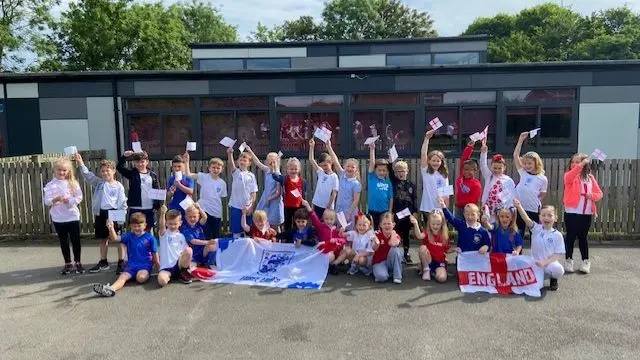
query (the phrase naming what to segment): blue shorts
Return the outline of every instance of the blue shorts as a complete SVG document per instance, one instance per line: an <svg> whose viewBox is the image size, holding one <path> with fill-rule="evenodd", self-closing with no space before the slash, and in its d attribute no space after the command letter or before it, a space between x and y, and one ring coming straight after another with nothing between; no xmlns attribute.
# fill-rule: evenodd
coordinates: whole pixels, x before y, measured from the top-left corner
<svg viewBox="0 0 640 360"><path fill-rule="evenodd" d="M177 261L176 263L173 267L161 269L160 271L162 271L169 272L172 278L173 278L179 274L182 270L179 265Z"/></svg>
<svg viewBox="0 0 640 360"><path fill-rule="evenodd" d="M435 273L436 269L439 268L445 268L446 270L446 263L436 262L437 261L432 261L429 265L430 271Z"/></svg>
<svg viewBox="0 0 640 360"><path fill-rule="evenodd" d="M204 248L206 247L199 245L201 246L192 246L193 251L192 260L194 262L199 264L203 264L208 266L216 264L215 263L215 257L216 253L215 251L209 252L205 257L204 252Z"/></svg>
<svg viewBox="0 0 640 360"><path fill-rule="evenodd" d="M152 268L152 264L148 263L149 264L143 264L127 263L126 266L122 272L122 273L126 273L130 274L132 278L135 278L138 272L144 270L148 272L148 274L151 274Z"/></svg>
<svg viewBox="0 0 640 360"><path fill-rule="evenodd" d="M239 234L245 232L241 225L242 211L243 210L235 208L230 206L230 229L232 234ZM247 215L246 220L247 225L252 225L252 216Z"/></svg>

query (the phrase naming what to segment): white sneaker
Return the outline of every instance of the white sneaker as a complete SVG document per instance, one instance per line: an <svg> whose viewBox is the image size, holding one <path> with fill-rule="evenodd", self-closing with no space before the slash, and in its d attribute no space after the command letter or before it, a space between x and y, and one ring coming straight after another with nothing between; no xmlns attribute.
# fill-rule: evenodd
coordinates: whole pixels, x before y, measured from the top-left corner
<svg viewBox="0 0 640 360"><path fill-rule="evenodd" d="M400 279L394 278L393 281L393 283L397 284L401 284L402 282L402 280Z"/></svg>
<svg viewBox="0 0 640 360"><path fill-rule="evenodd" d="M430 269L428 268L424 269L423 268L422 279L422 280L426 281L430 281L431 279L430 273Z"/></svg>
<svg viewBox="0 0 640 360"><path fill-rule="evenodd" d="M583 260L582 264L579 269L579 271L585 274L589 274L590 272L590 261L588 260Z"/></svg>
<svg viewBox="0 0 640 360"><path fill-rule="evenodd" d="M564 263L564 266L565 272L569 273L573 273L575 271L574 268L574 263L572 259L566 259Z"/></svg>

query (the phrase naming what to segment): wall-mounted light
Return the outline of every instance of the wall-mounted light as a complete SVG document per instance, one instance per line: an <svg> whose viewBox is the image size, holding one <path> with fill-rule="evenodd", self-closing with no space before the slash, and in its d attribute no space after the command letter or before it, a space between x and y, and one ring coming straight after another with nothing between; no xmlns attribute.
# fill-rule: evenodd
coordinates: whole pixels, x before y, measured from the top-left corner
<svg viewBox="0 0 640 360"><path fill-rule="evenodd" d="M367 78L369 76L365 75L360 75L353 73L351 75L350 73L350 78L353 79L363 80Z"/></svg>

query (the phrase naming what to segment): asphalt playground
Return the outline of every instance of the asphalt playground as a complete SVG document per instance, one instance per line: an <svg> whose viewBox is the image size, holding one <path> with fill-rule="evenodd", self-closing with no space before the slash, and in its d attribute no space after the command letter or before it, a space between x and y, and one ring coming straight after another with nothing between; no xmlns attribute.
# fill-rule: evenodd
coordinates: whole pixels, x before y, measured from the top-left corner
<svg viewBox="0 0 640 360"><path fill-rule="evenodd" d="M175 283L158 290L155 275L148 284L127 286L113 298L99 298L91 292L91 283L114 280L114 272L61 277L59 273L61 260L59 248L53 245L30 246L2 244L0 251L0 360L37 359L41 360L110 359L379 359L640 359L640 247L600 247L592 249L592 273L588 275L571 274L560 280L558 292L544 292L541 298L460 293L454 275L447 284L426 283L418 278L415 267L405 268L403 284L376 284L361 276L330 276L320 291L278 289L197 283L186 285ZM82 254L88 266L97 259L97 249L86 241Z"/></svg>

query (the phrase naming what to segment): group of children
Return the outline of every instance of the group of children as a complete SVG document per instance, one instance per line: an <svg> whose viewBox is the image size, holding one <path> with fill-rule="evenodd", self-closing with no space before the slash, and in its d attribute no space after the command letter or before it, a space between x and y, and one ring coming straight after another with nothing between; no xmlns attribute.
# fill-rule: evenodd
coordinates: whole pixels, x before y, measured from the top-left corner
<svg viewBox="0 0 640 360"><path fill-rule="evenodd" d="M315 158L315 139L309 140L309 161L318 176L311 204L306 201L307 183L301 176L301 162L295 158L287 159L284 175L280 173L281 154L269 153L263 164L248 145L235 160L233 147L227 150L232 179L229 203L230 232L233 237L247 236L258 241L277 241L315 247L329 256L329 273L338 274L340 265L349 263L348 274L373 275L375 282L402 283L403 265L413 263L409 253L411 234L422 243L419 249L419 271L423 280L447 281L447 254L459 252L522 254L524 230L531 231L531 255L551 278L550 289L557 290L559 276L575 270L572 255L574 242L578 237L582 260L579 270L587 274L590 270L587 234L602 192L590 171L590 159L584 154L575 154L564 177L565 238L554 227L557 220L556 208L542 203L548 188L541 157L533 151L520 156L520 150L529 133L522 133L512 155L521 180L516 184L506 173L506 160L498 153L488 162L486 143L480 149L479 168L485 187L477 177L478 163L471 158L476 143L471 140L463 151L458 177L454 180L455 214L449 212L448 171L444 154L436 150L428 151L434 130L425 133L419 164L424 187L418 204L416 185L408 179L409 166L406 162L375 158L375 143L371 143L367 179L367 213L359 209L362 188L358 159L348 158L341 164L329 140L325 143L327 151ZM92 211L95 217L95 237L99 240L100 260L89 272L109 270L107 258L108 241L119 241L117 270L118 278L113 284L95 284L94 291L103 296L113 296L128 280L147 281L154 265L159 269L158 284L164 286L173 279L191 283L190 268L214 266L223 210L223 198L227 197L227 185L221 177L225 164L219 157L209 160L208 173L191 173L189 153L177 156L172 161L172 174L166 187L168 203L150 198L150 190L160 188L157 175L150 169L147 154L126 151L116 164L108 159L100 162L98 177L89 171L78 153L73 157L86 181L93 186ZM54 167L55 178L45 186L45 199L58 235L65 263L61 274L82 273L78 204L82 201L82 194L69 159L58 159ZM129 232L121 233L121 225L109 220L109 210L128 210ZM263 195L257 200L258 186L255 175L250 169L252 163L265 174ZM200 185L200 199L183 210L184 200L192 197L195 183ZM115 177L116 171L129 180L128 195ZM457 230L457 246L451 244L447 222ZM156 212L158 216L159 247L153 234ZM418 218L421 214L426 228L421 229ZM72 264L69 248L70 240L74 255ZM125 167L128 159L133 162L133 168Z"/></svg>

